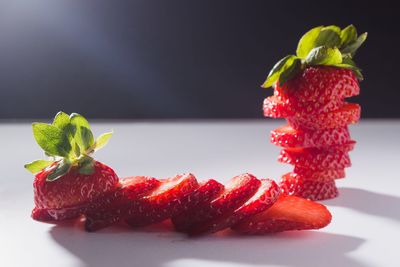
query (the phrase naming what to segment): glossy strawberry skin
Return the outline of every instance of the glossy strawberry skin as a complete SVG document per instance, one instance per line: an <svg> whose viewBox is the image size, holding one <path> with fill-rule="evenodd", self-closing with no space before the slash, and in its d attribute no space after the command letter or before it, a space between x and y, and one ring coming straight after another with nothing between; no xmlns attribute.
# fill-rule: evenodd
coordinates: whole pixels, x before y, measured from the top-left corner
<svg viewBox="0 0 400 267"><path fill-rule="evenodd" d="M186 220L184 223L188 233L195 232L199 228L209 222L219 219L228 214L230 214L245 203L249 198L253 196L262 183L254 176L248 173L236 176L229 181L225 188L224 192L223 192L213 200L205 205L200 206L186 213Z"/></svg>
<svg viewBox="0 0 400 267"><path fill-rule="evenodd" d="M289 148L285 149L282 149L277 161L290 164L304 168L321 171L331 169L343 169L351 166L350 158L348 152L343 152L339 150L332 150L334 151L320 149L316 148Z"/></svg>
<svg viewBox="0 0 400 267"><path fill-rule="evenodd" d="M335 128L344 127L349 124L353 124L358 122L360 118L361 112L361 108L358 104L352 103L345 103L342 107L338 109L331 112L324 113L320 113L316 115L311 115L307 117L288 117L287 121L290 126L295 129L331 129Z"/></svg>
<svg viewBox="0 0 400 267"><path fill-rule="evenodd" d="M52 168L45 169L37 174L33 183L34 191L35 208L32 213L32 217L37 220L43 220L47 217L43 214L48 214L47 219L62 220L72 218L80 215L89 204L92 201L110 192L114 192L118 187L119 179L113 170L109 167L97 161L94 164L94 173L90 175L85 175L79 174L77 170L73 169L68 173L62 177L54 181L46 181L46 178Z"/></svg>
<svg viewBox="0 0 400 267"><path fill-rule="evenodd" d="M250 198L241 206L232 212L225 214L220 218L206 222L203 224L191 229L190 234L193 235L208 234L217 232L226 229L247 218L258 213L262 212L272 206L278 198L280 194L280 189L278 185L273 181L269 179L261 179L261 184L257 191L254 195Z"/></svg>
<svg viewBox="0 0 400 267"><path fill-rule="evenodd" d="M143 197L160 186L161 182L152 177L140 176L135 176L133 177L128 177L120 180L120 186L116 191L108 194L93 201L85 211L85 229L88 231L96 231L116 223L124 219L127 215L128 209L132 203Z"/></svg>
<svg viewBox="0 0 400 267"><path fill-rule="evenodd" d="M195 177L191 174L183 174L172 178L160 180L162 185L148 195L136 202L132 202L132 205L128 209L126 221L129 225L134 227L143 226L163 221L187 210L190 206L190 200L186 197L195 191L199 186Z"/></svg>
<svg viewBox="0 0 400 267"><path fill-rule="evenodd" d="M299 175L303 179L307 180L322 181L329 181L333 179L340 179L345 177L345 169L330 169L319 171L314 170L300 167L299 166L295 166L293 172L291 172L295 175Z"/></svg>
<svg viewBox="0 0 400 267"><path fill-rule="evenodd" d="M271 131L271 135L270 140L273 144L283 147L315 147L319 148L336 145L343 145L349 143L351 140L350 134L347 126L332 129L322 130L309 130L305 129L297 130L288 125L284 126Z"/></svg>
<svg viewBox="0 0 400 267"><path fill-rule="evenodd" d="M360 93L360 89L357 78L352 70L340 68L324 66L317 66L315 67L307 67L300 73L288 81L282 86L277 85L275 89L277 96L284 100L303 102L315 102L326 103L336 99L342 99L358 95Z"/></svg>
<svg viewBox="0 0 400 267"><path fill-rule="evenodd" d="M189 204L187 209L181 213L176 215L171 218L173 224L176 230L182 232L186 232L191 225L190 216L191 212L192 212L200 207L207 205L224 191L224 187L225 186L213 179L210 179L205 182L200 183L198 188L193 193L188 195L186 200Z"/></svg>
<svg viewBox="0 0 400 267"><path fill-rule="evenodd" d="M316 180L309 179L293 173L288 173L283 176L280 182L280 186L283 194L292 195L297 196L315 201L329 199L334 198L338 196L338 191L334 179L328 180Z"/></svg>
<svg viewBox="0 0 400 267"><path fill-rule="evenodd" d="M330 213L324 205L302 198L294 196L281 195L274 205L268 209L240 222L231 228L235 231L244 234L266 234L294 230L300 230L319 229L328 225L331 221L332 217Z"/></svg>

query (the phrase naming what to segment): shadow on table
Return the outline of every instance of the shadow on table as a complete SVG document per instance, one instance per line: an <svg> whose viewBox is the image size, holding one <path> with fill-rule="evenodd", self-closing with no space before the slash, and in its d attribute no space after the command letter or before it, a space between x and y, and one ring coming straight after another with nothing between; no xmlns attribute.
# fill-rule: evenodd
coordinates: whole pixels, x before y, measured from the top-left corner
<svg viewBox="0 0 400 267"><path fill-rule="evenodd" d="M335 206L345 207L360 211L369 214L387 218L395 220L400 221L400 199L399 197L382 194L362 189L352 188L340 188L340 197L330 200L324 201L324 204Z"/></svg>
<svg viewBox="0 0 400 267"><path fill-rule="evenodd" d="M208 261L220 263L250 264L262 266L269 264L298 267L321 266L361 267L366 266L347 255L356 249L365 241L359 238L349 236L326 233L315 231L289 232L266 236L240 236L228 231L224 233L198 238L188 238L183 235L170 231L171 226L165 223L148 228L144 228L136 231L122 225L103 230L96 233L86 233L79 227L74 227L70 225L57 225L50 230L51 237L59 244L81 260L83 266L94 267L116 266L123 267L139 266L143 267L148 266L155 267L171 265L179 262L181 266L189 266L193 264L193 260L202 260L202 265Z"/></svg>

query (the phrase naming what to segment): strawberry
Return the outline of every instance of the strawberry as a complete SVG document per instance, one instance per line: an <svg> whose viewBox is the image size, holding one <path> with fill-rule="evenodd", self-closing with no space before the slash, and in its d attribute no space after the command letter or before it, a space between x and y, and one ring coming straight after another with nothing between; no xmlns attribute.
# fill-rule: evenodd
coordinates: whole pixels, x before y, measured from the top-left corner
<svg viewBox="0 0 400 267"><path fill-rule="evenodd" d="M281 189L283 194L293 195L305 198L312 200L321 200L333 198L337 196L338 192L334 179L329 180L328 178L324 180L320 179L312 180L306 177L303 177L297 174L292 173L288 173L283 176L280 182Z"/></svg>
<svg viewBox="0 0 400 267"><path fill-rule="evenodd" d="M289 148L287 149L282 149L278 159L281 162L290 164L304 168L315 170L340 169L346 168L351 166L351 163L348 152L334 151L328 151L316 148Z"/></svg>
<svg viewBox="0 0 400 267"><path fill-rule="evenodd" d="M311 169L303 168L298 166L294 166L293 174L297 174L304 178L305 179L312 180L325 181L329 181L333 179L337 179L344 178L345 176L345 170L343 169L329 169L320 171L316 171Z"/></svg>
<svg viewBox="0 0 400 267"><path fill-rule="evenodd" d="M283 100L287 100L288 103L295 102L307 102L320 103L323 105L332 101L333 100L341 100L348 97L359 95L360 90L357 78L355 74L352 70L329 66L311 66L308 67L281 86L278 83L275 89Z"/></svg>
<svg viewBox="0 0 400 267"><path fill-rule="evenodd" d="M186 219L182 217L182 219L177 227L179 229L183 229L190 233L191 232L195 233L197 228L198 229L207 223L222 218L227 214L231 213L244 204L249 198L253 196L260 186L261 182L254 176L248 173L233 177L225 187L223 192L210 202L199 206L195 209L190 210L185 213Z"/></svg>
<svg viewBox="0 0 400 267"><path fill-rule="evenodd" d="M34 193L35 207L32 213L32 217L37 220L62 220L76 217L83 213L91 202L118 189L118 178L114 171L109 167L93 159L91 154L105 145L113 133L107 133L102 135L95 141L89 124L85 118L78 114L74 113L70 116L60 111L56 116L52 124L36 123L32 124L34 137L39 145L51 159L47 160L37 160L25 165L28 170L36 174L33 185L34 189Z"/></svg>
<svg viewBox="0 0 400 267"><path fill-rule="evenodd" d="M171 218L175 228L178 231L183 232L187 231L191 223L190 213L194 210L200 207L207 205L214 199L224 191L224 186L218 182L213 179L210 179L205 182L200 183L198 188L191 194L187 196L188 200L187 201L189 204L187 210Z"/></svg>
<svg viewBox="0 0 400 267"><path fill-rule="evenodd" d="M321 101L313 102L310 101L306 102L297 101L296 99L283 99L282 97L275 95L265 98L263 105L264 116L267 117L279 118L294 117L292 116L301 117L306 117L310 115L315 115L322 112L325 113L333 111L338 109L342 107L344 103L343 99L333 99L327 102L319 102Z"/></svg>
<svg viewBox="0 0 400 267"><path fill-rule="evenodd" d="M191 174L181 174L183 175L178 175L172 178L161 180L161 184L158 188L136 202L132 202L132 204L128 209L126 222L130 225L135 227L139 226L143 226L163 221L179 214L187 210L191 205L191 199L186 196L191 195L199 186L195 177Z"/></svg>
<svg viewBox="0 0 400 267"><path fill-rule="evenodd" d="M297 129L302 129L306 128L311 129L329 129L343 127L349 124L353 124L359 121L360 116L361 112L361 108L358 104L350 103L345 103L341 108L331 112L325 113L321 113L317 115L309 116L305 118L301 117L288 117L287 119L288 123L292 128Z"/></svg>
<svg viewBox="0 0 400 267"><path fill-rule="evenodd" d="M116 223L124 219L127 214L128 209L132 202L138 201L138 200L157 188L161 183L155 178L143 176L135 176L121 179L119 188L114 192L108 194L91 202L89 206L85 211L86 220L85 223L85 229L88 231L95 231L106 227Z"/></svg>
<svg viewBox="0 0 400 267"><path fill-rule="evenodd" d="M300 230L319 229L325 227L330 223L332 218L331 214L324 205L305 199L294 196L281 195L272 207L264 211L242 221L232 227L233 230L243 234L264 234L295 230Z"/></svg>
<svg viewBox="0 0 400 267"><path fill-rule="evenodd" d="M288 125L284 126L271 131L271 143L279 146L286 147L316 147L320 148L328 146L339 145L343 145L349 143L351 139L347 126L343 127L325 130L309 130L305 129L297 130Z"/></svg>
<svg viewBox="0 0 400 267"><path fill-rule="evenodd" d="M235 210L231 212L226 213L220 218L213 220L208 221L198 227L194 228L190 232L191 235L196 235L208 233L213 233L230 227L234 225L240 221L251 216L261 212L267 209L273 205L277 199L280 193L280 189L277 184L273 181L269 179L261 179L261 184L257 191L254 195L250 198L241 206Z"/></svg>

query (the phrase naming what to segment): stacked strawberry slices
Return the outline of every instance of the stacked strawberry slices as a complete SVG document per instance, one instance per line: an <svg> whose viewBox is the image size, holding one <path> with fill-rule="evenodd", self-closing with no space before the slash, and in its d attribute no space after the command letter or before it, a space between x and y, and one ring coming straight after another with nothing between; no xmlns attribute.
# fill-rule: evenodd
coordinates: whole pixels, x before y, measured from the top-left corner
<svg viewBox="0 0 400 267"><path fill-rule="evenodd" d="M331 222L331 215L324 205L294 196L284 196L276 183L269 179L259 179L247 173L233 177L225 186L213 179L200 182L191 174L183 174L163 180L145 176L137 176L120 179L111 168L93 159L92 153L106 144L112 133L106 133L94 140L88 121L78 114L67 115L61 111L56 116L52 124L33 123L34 137L49 158L48 160L36 160L24 166L35 175L34 188L35 207L32 212L33 219L47 222L51 221L55 222L71 219L85 219L85 230L94 231L122 222L126 223L133 227L140 227L158 223L168 220L173 224L176 230L193 236L214 233L228 228L242 234L261 234L292 230L320 229Z"/></svg>
<svg viewBox="0 0 400 267"><path fill-rule="evenodd" d="M280 185L284 193L314 200L322 200L336 197L338 193L334 180L345 177L345 169L351 166L349 153L354 147L355 141L351 139L347 125L355 123L360 119L360 105L348 102L345 99L360 94L358 80L362 79L360 70L355 64L353 60L356 51L366 38L366 33L358 36L355 27L351 25L342 30L338 26L318 27L311 30L302 37L298 45L296 56L288 56L277 63L271 71L263 87L274 86L274 94L264 100L263 109L265 117L282 118L287 119L287 125L271 131L271 142L282 148L278 161L294 165L294 170L282 176Z"/></svg>

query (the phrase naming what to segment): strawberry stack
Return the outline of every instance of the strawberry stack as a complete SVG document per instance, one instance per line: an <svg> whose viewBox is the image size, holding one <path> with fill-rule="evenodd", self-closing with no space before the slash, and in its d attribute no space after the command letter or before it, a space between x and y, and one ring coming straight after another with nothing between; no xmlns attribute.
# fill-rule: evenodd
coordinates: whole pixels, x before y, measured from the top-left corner
<svg viewBox="0 0 400 267"><path fill-rule="evenodd" d="M355 27L351 25L342 30L338 26L319 27L312 29L301 38L297 50L297 56L287 56L276 64L270 73L263 87L274 86L274 94L264 100L263 109L265 117L282 118L287 119L287 125L271 131L271 143L282 147L278 160L283 163L288 163L294 165L294 171L283 175L280 184L282 191L287 194L294 195L314 200L322 200L336 197L338 193L334 179L345 178L345 168L352 166L348 152L354 148L355 141L351 139L347 125L359 121L361 108L358 104L346 102L345 99L359 94L360 90L358 80L362 78L360 71L352 59L356 50L366 38L366 33L357 37Z"/></svg>

